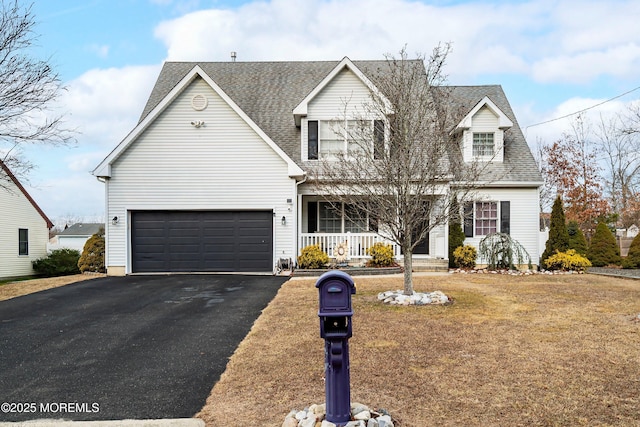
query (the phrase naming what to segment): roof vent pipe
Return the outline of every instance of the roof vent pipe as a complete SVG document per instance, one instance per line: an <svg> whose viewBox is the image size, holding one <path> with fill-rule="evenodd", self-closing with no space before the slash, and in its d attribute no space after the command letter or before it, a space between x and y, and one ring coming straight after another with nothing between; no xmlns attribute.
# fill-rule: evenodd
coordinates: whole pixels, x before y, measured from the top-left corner
<svg viewBox="0 0 640 427"><path fill-rule="evenodd" d="M237 53L236 51L232 51L231 54L231 58L232 62L236 62Z"/></svg>

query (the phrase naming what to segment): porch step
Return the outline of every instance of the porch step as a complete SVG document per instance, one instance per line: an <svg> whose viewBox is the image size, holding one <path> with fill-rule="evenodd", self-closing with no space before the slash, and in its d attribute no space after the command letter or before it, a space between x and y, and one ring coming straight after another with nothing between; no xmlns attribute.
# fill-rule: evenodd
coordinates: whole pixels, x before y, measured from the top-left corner
<svg viewBox="0 0 640 427"><path fill-rule="evenodd" d="M444 272L448 271L448 260L439 258L413 258L413 271L418 272Z"/></svg>

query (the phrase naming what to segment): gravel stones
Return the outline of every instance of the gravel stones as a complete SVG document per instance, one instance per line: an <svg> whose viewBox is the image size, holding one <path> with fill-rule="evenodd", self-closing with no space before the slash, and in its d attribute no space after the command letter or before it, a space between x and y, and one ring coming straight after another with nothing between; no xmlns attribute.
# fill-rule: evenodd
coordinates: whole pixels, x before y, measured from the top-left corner
<svg viewBox="0 0 640 427"><path fill-rule="evenodd" d="M334 423L330 422L325 419L326 413L326 408L324 404L318 405L314 404L301 411L293 410L285 417L282 427L337 427ZM377 410L373 410L365 405L358 403L351 403L351 419L344 427L394 427L391 416L383 409Z"/></svg>

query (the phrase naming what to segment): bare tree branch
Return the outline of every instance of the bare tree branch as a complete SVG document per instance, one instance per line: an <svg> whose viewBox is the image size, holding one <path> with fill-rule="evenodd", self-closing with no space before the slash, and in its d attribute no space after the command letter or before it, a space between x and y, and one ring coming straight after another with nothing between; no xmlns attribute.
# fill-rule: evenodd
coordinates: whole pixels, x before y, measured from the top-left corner
<svg viewBox="0 0 640 427"><path fill-rule="evenodd" d="M347 149L338 149L320 159L318 167L309 176L320 194L330 203L346 203L357 216L364 212L378 224L378 233L401 246L404 255L405 293L412 293L412 255L415 248L426 239L429 232L461 217L460 206L475 197L482 173L490 162L463 162L460 136L454 132L464 113L452 98L452 91L443 72L451 46L445 43L436 47L429 58L420 55L416 60L410 60L404 47L398 57L387 55L385 69L373 70L375 90L370 93L370 102L354 107L350 99L344 100L343 114L332 122L332 130L336 135L336 140L346 140Z"/></svg>
<svg viewBox="0 0 640 427"><path fill-rule="evenodd" d="M65 89L58 74L53 70L48 61L31 58L29 50L38 38L34 32L35 20L31 6L22 7L17 0L8 3L2 0L0 4L0 160L6 164L19 179L25 179L33 165L20 156L20 147L26 144L40 143L58 145L75 142L73 130L66 128L62 115L53 114L51 108ZM1 179L0 188L6 188Z"/></svg>

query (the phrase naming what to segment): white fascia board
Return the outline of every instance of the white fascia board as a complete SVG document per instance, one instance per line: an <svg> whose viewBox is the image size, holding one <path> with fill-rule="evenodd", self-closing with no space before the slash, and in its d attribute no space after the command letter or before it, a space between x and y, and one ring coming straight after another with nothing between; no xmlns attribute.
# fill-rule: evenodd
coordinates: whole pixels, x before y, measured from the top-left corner
<svg viewBox="0 0 640 427"><path fill-rule="evenodd" d="M197 64L143 120L127 136L94 170L92 174L98 177L111 177L111 165L128 146L140 135L177 96L198 76L208 83L211 87L250 127L287 163L288 169L288 176L297 178L305 176L305 172L258 126L249 117Z"/></svg>
<svg viewBox="0 0 640 427"><path fill-rule="evenodd" d="M477 103L474 107L462 120L456 127L452 133L454 133L457 131L469 129L472 127L472 120L475 115L482 107L487 106L492 112L498 116L498 127L504 130L512 127L513 123L495 104L486 95L481 101Z"/></svg>
<svg viewBox="0 0 640 427"><path fill-rule="evenodd" d="M389 101L378 89L350 59L345 56L340 62L293 110L293 113L296 126L301 126L301 118L307 115L308 111L308 105L335 77L345 66L351 71L374 93L384 102L384 107L388 115L392 112L391 104Z"/></svg>

